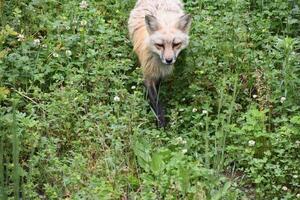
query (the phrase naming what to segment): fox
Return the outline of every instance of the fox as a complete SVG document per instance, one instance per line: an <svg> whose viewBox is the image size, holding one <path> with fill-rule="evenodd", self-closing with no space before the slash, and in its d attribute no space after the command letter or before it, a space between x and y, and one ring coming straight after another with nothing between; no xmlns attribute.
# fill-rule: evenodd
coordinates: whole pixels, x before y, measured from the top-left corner
<svg viewBox="0 0 300 200"><path fill-rule="evenodd" d="M191 15L184 12L184 5L181 0L138 0L130 13L128 24L129 35L132 43L134 52L136 53L140 63L143 75L144 85L147 91L147 96L150 105L155 112L157 124L160 127L166 127L167 124L165 116L165 110L158 97L159 88L162 80L172 74L176 60L181 51L187 47L189 43L189 32L192 19Z"/></svg>

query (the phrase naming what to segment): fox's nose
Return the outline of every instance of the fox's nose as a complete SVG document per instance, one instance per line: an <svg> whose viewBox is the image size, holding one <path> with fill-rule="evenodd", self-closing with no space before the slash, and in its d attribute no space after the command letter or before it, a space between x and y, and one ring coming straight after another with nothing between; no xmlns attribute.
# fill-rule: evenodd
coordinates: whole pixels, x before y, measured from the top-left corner
<svg viewBox="0 0 300 200"><path fill-rule="evenodd" d="M171 59L165 59L167 64L171 64L173 61L172 57Z"/></svg>

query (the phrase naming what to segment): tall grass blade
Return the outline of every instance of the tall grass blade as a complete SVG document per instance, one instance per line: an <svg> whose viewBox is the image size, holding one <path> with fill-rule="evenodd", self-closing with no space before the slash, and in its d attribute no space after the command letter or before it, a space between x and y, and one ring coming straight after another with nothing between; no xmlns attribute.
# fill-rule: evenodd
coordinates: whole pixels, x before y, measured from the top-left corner
<svg viewBox="0 0 300 200"><path fill-rule="evenodd" d="M4 138L5 132L1 130L0 135L1 133L0 138L0 199L2 199L6 200L7 198L6 190L5 185L5 178L4 174L5 176L4 161Z"/></svg>
<svg viewBox="0 0 300 200"><path fill-rule="evenodd" d="M15 199L19 199L20 191L20 186L19 167L19 148L20 150L19 144L20 146L18 135L18 131L16 115L16 102L14 102L13 105L13 119L11 129L12 136L13 154L12 153L13 161L13 169L12 173L13 181L13 185L14 197Z"/></svg>

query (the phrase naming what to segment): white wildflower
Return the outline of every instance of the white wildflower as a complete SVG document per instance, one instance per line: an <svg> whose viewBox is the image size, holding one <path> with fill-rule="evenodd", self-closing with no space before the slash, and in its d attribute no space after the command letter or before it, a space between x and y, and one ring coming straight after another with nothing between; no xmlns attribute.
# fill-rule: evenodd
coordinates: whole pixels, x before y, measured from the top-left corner
<svg viewBox="0 0 300 200"><path fill-rule="evenodd" d="M187 149L183 149L182 152L183 154L187 153L188 150Z"/></svg>
<svg viewBox="0 0 300 200"><path fill-rule="evenodd" d="M121 169L123 172L129 172L129 168L126 166Z"/></svg>
<svg viewBox="0 0 300 200"><path fill-rule="evenodd" d="M187 143L186 140L183 140L182 137L178 137L177 139L176 137L176 142L179 144L186 144Z"/></svg>
<svg viewBox="0 0 300 200"><path fill-rule="evenodd" d="M35 46L39 46L40 44L40 39L34 39L33 42L34 47Z"/></svg>
<svg viewBox="0 0 300 200"><path fill-rule="evenodd" d="M257 95L253 95L253 97L255 100L258 96Z"/></svg>
<svg viewBox="0 0 300 200"><path fill-rule="evenodd" d="M18 41L24 41L25 40L25 36L22 34L18 34L17 39L18 37Z"/></svg>
<svg viewBox="0 0 300 200"><path fill-rule="evenodd" d="M182 112L185 110L182 108L180 108L179 111Z"/></svg>
<svg viewBox="0 0 300 200"><path fill-rule="evenodd" d="M47 48L47 45L45 44L42 45L43 48Z"/></svg>
<svg viewBox="0 0 300 200"><path fill-rule="evenodd" d="M298 140L294 143L298 146L300 146L300 141Z"/></svg>
<svg viewBox="0 0 300 200"><path fill-rule="evenodd" d="M182 101L186 101L186 98L182 98Z"/></svg>
<svg viewBox="0 0 300 200"><path fill-rule="evenodd" d="M114 99L115 102L119 102L120 101L120 97L119 96L115 96Z"/></svg>
<svg viewBox="0 0 300 200"><path fill-rule="evenodd" d="M59 53L58 55L55 51L52 55L54 55L52 56L56 58L59 57Z"/></svg>
<svg viewBox="0 0 300 200"><path fill-rule="evenodd" d="M65 51L67 52L65 52L67 56L71 56L72 55L72 51L68 50Z"/></svg>
<svg viewBox="0 0 300 200"><path fill-rule="evenodd" d="M83 20L80 22L81 26L86 26L87 25L87 21L85 20Z"/></svg>
<svg viewBox="0 0 300 200"><path fill-rule="evenodd" d="M182 137L177 137L176 139L178 143L181 143L183 141Z"/></svg>
<svg viewBox="0 0 300 200"><path fill-rule="evenodd" d="M256 142L253 140L249 140L248 143L249 146L254 146Z"/></svg>
<svg viewBox="0 0 300 200"><path fill-rule="evenodd" d="M208 114L208 111L207 110L203 110L202 113L203 114Z"/></svg>
<svg viewBox="0 0 300 200"><path fill-rule="evenodd" d="M198 111L197 108L193 108L192 112L194 113Z"/></svg>
<svg viewBox="0 0 300 200"><path fill-rule="evenodd" d="M283 186L282 189L283 191L287 191L289 189L285 186Z"/></svg>
<svg viewBox="0 0 300 200"><path fill-rule="evenodd" d="M206 17L206 19L209 23L212 19L211 17Z"/></svg>
<svg viewBox="0 0 300 200"><path fill-rule="evenodd" d="M286 97L281 97L280 100L281 103L284 103L286 101Z"/></svg>
<svg viewBox="0 0 300 200"><path fill-rule="evenodd" d="M131 89L134 90L136 89L136 86L132 86Z"/></svg>
<svg viewBox="0 0 300 200"><path fill-rule="evenodd" d="M70 30L71 29L70 26L66 26L65 28L66 30Z"/></svg>
<svg viewBox="0 0 300 200"><path fill-rule="evenodd" d="M293 178L296 179L298 178L298 175L293 175Z"/></svg>
<svg viewBox="0 0 300 200"><path fill-rule="evenodd" d="M83 1L79 4L81 9L86 9L88 7L88 3L85 1Z"/></svg>
<svg viewBox="0 0 300 200"><path fill-rule="evenodd" d="M299 193L295 196L298 198L300 198L300 193Z"/></svg>

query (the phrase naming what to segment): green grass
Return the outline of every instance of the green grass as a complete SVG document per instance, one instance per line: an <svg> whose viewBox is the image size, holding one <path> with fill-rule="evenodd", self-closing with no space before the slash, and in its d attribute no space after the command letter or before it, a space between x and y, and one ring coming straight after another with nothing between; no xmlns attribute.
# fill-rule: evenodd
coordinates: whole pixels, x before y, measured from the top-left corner
<svg viewBox="0 0 300 200"><path fill-rule="evenodd" d="M185 1L186 9L193 17L190 46L179 57L174 74L162 83L160 98L166 105L169 124L165 130L155 128L155 117L146 100L140 67L128 37L127 26L128 14L135 4L135 0L115 0L89 1L87 9L80 8L79 1L25 1L0 1L1 20L0 47L0 199L196 199L300 199L300 160L299 155L300 141L299 72L300 26L299 1L255 1L219 0Z"/></svg>

